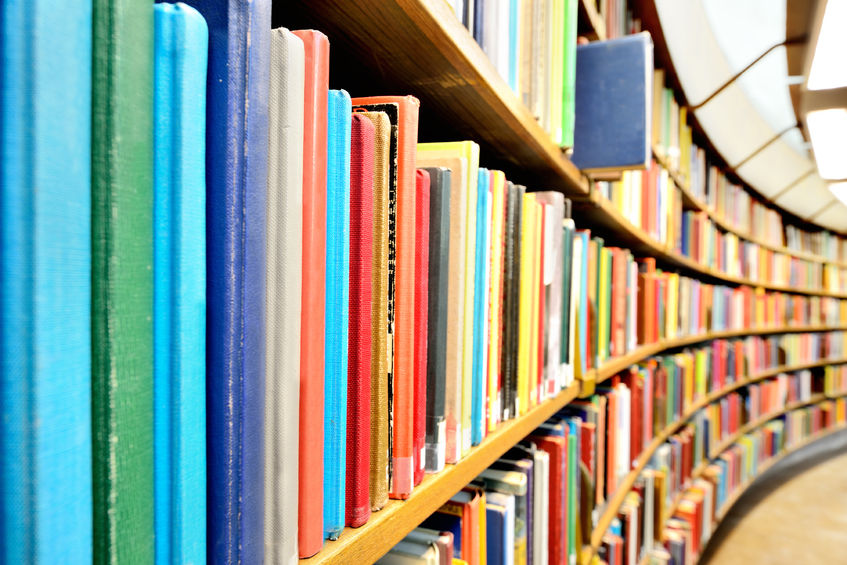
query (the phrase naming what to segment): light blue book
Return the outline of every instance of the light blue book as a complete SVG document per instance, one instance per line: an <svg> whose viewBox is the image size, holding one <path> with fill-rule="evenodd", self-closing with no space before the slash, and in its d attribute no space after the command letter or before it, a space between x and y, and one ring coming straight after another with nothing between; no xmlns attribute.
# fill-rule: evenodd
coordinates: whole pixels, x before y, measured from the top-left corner
<svg viewBox="0 0 847 565"><path fill-rule="evenodd" d="M0 235L0 475L0 563L91 563L92 555L91 348L91 175L92 7L90 2L54 2L42 0L6 0L0 4L0 83L0 117L2 144L0 159L0 208L3 212Z"/></svg>
<svg viewBox="0 0 847 565"><path fill-rule="evenodd" d="M509 65L508 82L510 87L515 94L520 96L519 72L520 62L519 46L520 42L520 0L509 0L509 33L508 37L509 45Z"/></svg>
<svg viewBox="0 0 847 565"><path fill-rule="evenodd" d="M587 304L587 286L588 252L589 234L584 231L575 233L575 237L578 238L581 252L579 271L575 276L579 276L580 280L579 293L580 293L579 302L580 308L578 324L578 346L580 354L581 375L587 372L588 353L587 346L588 337L587 323L588 319Z"/></svg>
<svg viewBox="0 0 847 565"><path fill-rule="evenodd" d="M325 538L335 540L345 526L345 497L347 417L347 380L349 285L350 163L352 105L350 95L344 90L330 90L328 100L327 194L326 205L327 230L326 235L325 365L324 393L325 397L324 428L324 485L323 526Z"/></svg>
<svg viewBox="0 0 847 565"><path fill-rule="evenodd" d="M494 491L486 491L486 556L488 565L514 565L515 513L515 495Z"/></svg>
<svg viewBox="0 0 847 565"><path fill-rule="evenodd" d="M203 563L206 559L206 378L206 254L205 101L208 45L208 30L204 18L194 9L184 4L155 4L154 83L154 484L155 547L156 564Z"/></svg>
<svg viewBox="0 0 847 565"><path fill-rule="evenodd" d="M485 436L485 387L484 358L486 354L484 346L487 329L485 322L485 306L488 296L485 280L486 266L488 253L487 240L488 223L486 212L488 208L490 176L488 169L480 168L478 173L476 212L476 234L474 282L475 289L473 315L473 346L471 420L471 445L478 445Z"/></svg>

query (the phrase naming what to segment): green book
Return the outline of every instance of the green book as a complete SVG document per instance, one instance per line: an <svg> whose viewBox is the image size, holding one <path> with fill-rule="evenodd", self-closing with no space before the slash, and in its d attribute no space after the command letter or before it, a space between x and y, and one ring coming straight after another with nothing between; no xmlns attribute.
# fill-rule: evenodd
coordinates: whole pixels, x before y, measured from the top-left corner
<svg viewBox="0 0 847 565"><path fill-rule="evenodd" d="M575 110L576 58L577 42L578 0L565 0L565 15L563 73L562 100L562 137L559 141L562 147L572 147L574 142Z"/></svg>
<svg viewBox="0 0 847 565"><path fill-rule="evenodd" d="M92 175L92 409L93 457L93 531L94 563L152 563L154 559L153 512L153 221L153 3L148 0L95 0L93 6Z"/></svg>

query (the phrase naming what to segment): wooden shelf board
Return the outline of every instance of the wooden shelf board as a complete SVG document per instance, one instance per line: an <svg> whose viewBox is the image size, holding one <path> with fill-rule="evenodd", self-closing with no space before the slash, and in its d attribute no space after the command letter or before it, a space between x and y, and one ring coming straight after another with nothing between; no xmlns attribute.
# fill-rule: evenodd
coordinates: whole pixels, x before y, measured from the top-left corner
<svg viewBox="0 0 847 565"><path fill-rule="evenodd" d="M755 281L727 274L699 263L675 251L655 239L645 231L633 224L618 211L611 202L596 191L592 191L590 198L576 203L583 207L591 219L612 231L637 251L654 256L659 260L669 264L718 281L738 285L744 285L789 293L816 296L828 296L838 298L847 298L847 292L834 292L812 289L806 289Z"/></svg>
<svg viewBox="0 0 847 565"><path fill-rule="evenodd" d="M781 373L801 370L826 365L847 364L847 357L836 359L824 360L801 364L780 366L737 381L717 391L710 393L687 408L681 417L662 430L639 455L632 469L620 483L618 488L606 505L591 534L590 544L583 547L581 561L584 565L589 564L602 543L602 539L628 493L656 450L669 438L680 429L701 409L735 390ZM815 394L807 401L789 404L780 410L762 417L742 427L739 431L728 438L709 456L710 461L743 435L788 411L825 400L826 396L822 394ZM700 475L707 465L707 461L696 469L693 478Z"/></svg>
<svg viewBox="0 0 847 565"><path fill-rule="evenodd" d="M505 164L512 181L528 183L533 189L555 189L570 195L587 195L587 181L499 74L489 59L444 0L356 0L292 0L286 8L274 14L274 25L286 25L291 18L298 25L311 25L327 34L331 44L332 72L350 73L349 67L377 74L384 84L398 91L385 94L412 94L421 100L421 127L437 123L481 144L483 164L488 159Z"/></svg>
<svg viewBox="0 0 847 565"><path fill-rule="evenodd" d="M451 497L474 479L478 474L560 409L578 396L579 384L575 381L571 386L563 390L557 395L529 411L526 415L502 424L479 445L473 448L467 456L455 465L447 465L442 472L427 476L406 501L392 500L382 510L373 513L369 521L361 528L345 528L338 541L326 541L324 548L312 558L300 560L302 565L327 564L371 563L377 560Z"/></svg>

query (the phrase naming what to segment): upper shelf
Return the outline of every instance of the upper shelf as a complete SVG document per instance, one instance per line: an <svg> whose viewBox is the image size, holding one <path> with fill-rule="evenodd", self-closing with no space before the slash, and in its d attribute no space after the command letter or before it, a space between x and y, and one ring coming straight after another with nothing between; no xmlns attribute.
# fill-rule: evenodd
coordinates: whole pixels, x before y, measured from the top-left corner
<svg viewBox="0 0 847 565"><path fill-rule="evenodd" d="M331 77L350 77L349 83L333 85L350 89L357 81L356 73L374 75L382 88L396 89L391 94L412 94L421 100L421 129L432 128L433 124L480 143L483 162L502 166L513 181L527 183L532 189L555 189L570 195L587 195L587 180L556 144L499 74L486 55L444 0L320 0L293 0L274 14L274 25L311 26L327 34L331 44ZM373 85L366 84L371 90L360 94L373 94Z"/></svg>
<svg viewBox="0 0 847 565"><path fill-rule="evenodd" d="M735 234L740 238L751 242L770 250L792 256L796 258L814 262L835 265L839 267L847 267L847 262L831 260L815 254L806 252L793 250L784 246L774 245L753 236L737 228L718 214L704 202L695 196L677 172L671 169L665 159L653 148L653 156L662 168L666 170L676 186L681 191L685 203L691 208L705 212L714 223L724 231Z"/></svg>

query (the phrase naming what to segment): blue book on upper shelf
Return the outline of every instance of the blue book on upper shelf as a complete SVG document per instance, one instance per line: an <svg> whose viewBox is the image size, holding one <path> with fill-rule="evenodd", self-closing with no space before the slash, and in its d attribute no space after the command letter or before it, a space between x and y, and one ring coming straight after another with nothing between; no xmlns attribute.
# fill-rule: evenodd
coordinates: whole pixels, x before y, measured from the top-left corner
<svg viewBox="0 0 847 565"><path fill-rule="evenodd" d="M645 168L649 164L651 153L653 46L649 33L644 32L612 40L594 42L577 47L574 148L571 160L579 169L593 171Z"/></svg>

